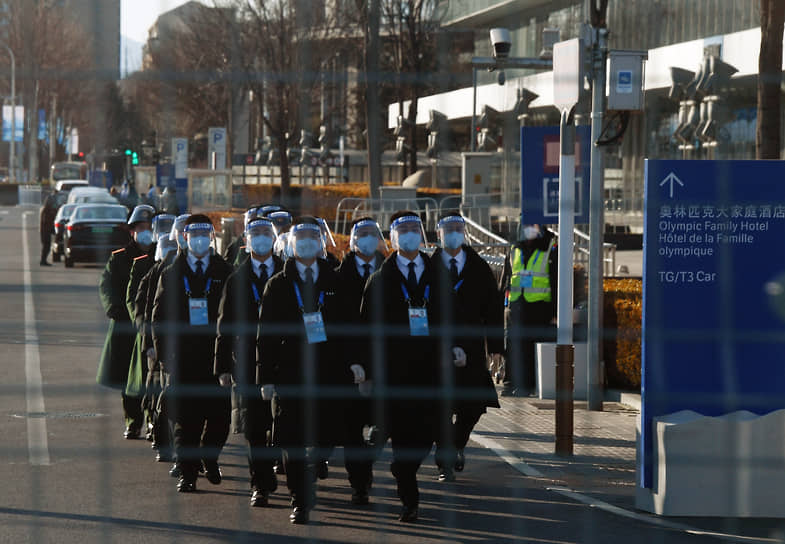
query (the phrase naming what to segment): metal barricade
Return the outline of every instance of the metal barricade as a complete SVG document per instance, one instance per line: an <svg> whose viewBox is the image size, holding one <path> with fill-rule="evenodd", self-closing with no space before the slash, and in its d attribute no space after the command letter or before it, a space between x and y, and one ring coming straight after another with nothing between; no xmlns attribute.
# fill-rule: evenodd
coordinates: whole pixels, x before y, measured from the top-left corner
<svg viewBox="0 0 785 544"><path fill-rule="evenodd" d="M403 209L408 209L424 215L424 226L427 232L435 230L439 214L439 207L437 201L430 197L402 198L364 198L348 197L341 200L336 207L335 232L348 235L352 221L360 217L366 216L371 217L383 227L389 224L390 217L397 211Z"/></svg>
<svg viewBox="0 0 785 544"><path fill-rule="evenodd" d="M40 206L42 202L42 190L40 185L34 184L28 185L18 185L18 202L20 206Z"/></svg>
<svg viewBox="0 0 785 544"><path fill-rule="evenodd" d="M187 169L188 183L188 208L191 213L220 210L231 208L232 200L232 170Z"/></svg>

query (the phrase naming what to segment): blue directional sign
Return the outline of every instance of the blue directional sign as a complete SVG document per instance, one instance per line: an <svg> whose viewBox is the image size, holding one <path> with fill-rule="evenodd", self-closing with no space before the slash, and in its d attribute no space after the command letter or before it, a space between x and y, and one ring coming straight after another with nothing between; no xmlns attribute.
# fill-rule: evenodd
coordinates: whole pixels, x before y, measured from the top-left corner
<svg viewBox="0 0 785 544"><path fill-rule="evenodd" d="M642 487L652 488L654 443L653 418L683 410L691 410L712 417L740 410L763 414L785 407L785 183L785 161L677 161L647 160L645 171L645 217L644 236L641 442L639 464Z"/></svg>
<svg viewBox="0 0 785 544"><path fill-rule="evenodd" d="M548 127L521 127L521 194L522 198L521 209L525 222L531 224L558 224L559 174L559 161L560 143L558 125ZM588 200L590 168L590 126L578 126L576 132L575 211L575 224L589 223L589 204Z"/></svg>

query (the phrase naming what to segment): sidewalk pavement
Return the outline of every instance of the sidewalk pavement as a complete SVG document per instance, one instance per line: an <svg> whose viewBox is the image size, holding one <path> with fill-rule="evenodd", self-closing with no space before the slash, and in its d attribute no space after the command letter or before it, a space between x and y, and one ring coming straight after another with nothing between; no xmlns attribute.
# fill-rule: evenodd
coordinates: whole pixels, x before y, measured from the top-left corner
<svg viewBox="0 0 785 544"><path fill-rule="evenodd" d="M606 393L606 397L625 402L604 402L602 411L587 411L586 401L574 401L574 455L568 459L555 455L555 401L535 398L499 397L501 409L489 409L476 426L469 442L492 450L515 468L542 486L563 496L622 516L688 533L715 536L718 540L751 544L785 543L785 520L758 518L724 518L664 517L638 511L635 507L636 473L636 425L640 410L640 395ZM475 451L467 450L467 465L471 463Z"/></svg>
<svg viewBox="0 0 785 544"><path fill-rule="evenodd" d="M604 402L602 412L587 411L585 401L575 401L574 420L574 456L569 459L555 455L555 401L528 397L499 397L501 409L489 409L475 428L471 439L487 447L506 450L535 470L530 472L536 479L538 471L544 487L565 487L626 509L635 509L636 421L640 411L634 407L616 402Z"/></svg>

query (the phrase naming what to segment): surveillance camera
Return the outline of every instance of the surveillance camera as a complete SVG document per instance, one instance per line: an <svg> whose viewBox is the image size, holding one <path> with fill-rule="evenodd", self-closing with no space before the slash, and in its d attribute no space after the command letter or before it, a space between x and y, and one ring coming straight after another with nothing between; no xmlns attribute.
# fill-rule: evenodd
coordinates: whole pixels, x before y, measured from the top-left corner
<svg viewBox="0 0 785 544"><path fill-rule="evenodd" d="M508 57L512 46L510 33L508 29L504 28L494 28L490 30L490 38L493 49L494 57L498 59L504 59Z"/></svg>

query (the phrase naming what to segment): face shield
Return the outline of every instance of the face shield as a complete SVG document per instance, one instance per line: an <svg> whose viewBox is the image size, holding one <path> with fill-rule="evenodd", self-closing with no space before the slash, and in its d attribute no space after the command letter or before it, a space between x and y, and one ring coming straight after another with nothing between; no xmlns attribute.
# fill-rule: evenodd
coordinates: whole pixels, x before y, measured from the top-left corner
<svg viewBox="0 0 785 544"><path fill-rule="evenodd" d="M326 253L331 249L336 249L336 244L327 222L322 218L316 218L319 225L321 235L323 240L323 244L325 248L325 251L322 257L326 258Z"/></svg>
<svg viewBox="0 0 785 544"><path fill-rule="evenodd" d="M465 220L460 216L455 215L442 218L437 225L437 229L439 238L443 247L452 250L456 250L466 243L465 234Z"/></svg>
<svg viewBox="0 0 785 544"><path fill-rule="evenodd" d="M214 238L214 231L213 226L209 223L193 223L186 226L184 233L188 251L193 255L198 258L204 257L210 252Z"/></svg>
<svg viewBox="0 0 785 544"><path fill-rule="evenodd" d="M269 214L267 217L275 225L277 232L281 233L289 231L292 225L293 219L290 213L285 211L277 211Z"/></svg>
<svg viewBox="0 0 785 544"><path fill-rule="evenodd" d="M153 218L152 227L153 237L156 242L164 238L168 238L170 232L176 219L175 215L169 214L159 214Z"/></svg>
<svg viewBox="0 0 785 544"><path fill-rule="evenodd" d="M258 208L257 213L257 217L267 217L274 212L280 211L283 209L277 205L266 205Z"/></svg>
<svg viewBox="0 0 785 544"><path fill-rule="evenodd" d="M274 246L274 253L278 256L284 260L293 256L290 251L288 240L289 232L280 232L277 236Z"/></svg>
<svg viewBox="0 0 785 544"><path fill-rule="evenodd" d="M518 236L519 240L527 241L542 237L542 232L539 225L535 224L519 224Z"/></svg>
<svg viewBox="0 0 785 544"><path fill-rule="evenodd" d="M425 244L425 232L421 221L418 216L403 216L395 220L390 227L390 239L393 249L397 251L411 252L417 250Z"/></svg>
<svg viewBox="0 0 785 544"><path fill-rule="evenodd" d="M288 236L288 245L290 254L295 257L306 260L322 256L326 251L323 237L319 226L308 223L300 223L292 227Z"/></svg>
<svg viewBox="0 0 785 544"><path fill-rule="evenodd" d="M384 251L387 249L384 240L381 229L375 221L368 219L355 224L352 228L349 245L350 249L367 257L369 257L377 251Z"/></svg>
<svg viewBox="0 0 785 544"><path fill-rule="evenodd" d="M169 239L177 242L179 249L187 249L187 246L184 235L185 222L190 216L190 214L182 214L176 218L169 235Z"/></svg>
<svg viewBox="0 0 785 544"><path fill-rule="evenodd" d="M258 215L258 210L255 208L249 208L244 214L244 232L246 232L248 227L249 223L256 219Z"/></svg>
<svg viewBox="0 0 785 544"><path fill-rule="evenodd" d="M158 242L156 249L155 256L155 260L158 261L165 259L168 254L172 251L176 251L178 247L177 241L167 237L162 237Z"/></svg>
<svg viewBox="0 0 785 544"><path fill-rule="evenodd" d="M250 222L246 228L245 240L246 248L246 252L250 253L252 252L258 255L266 255L272 251L277 238L276 230L272 222L266 219L257 219Z"/></svg>

